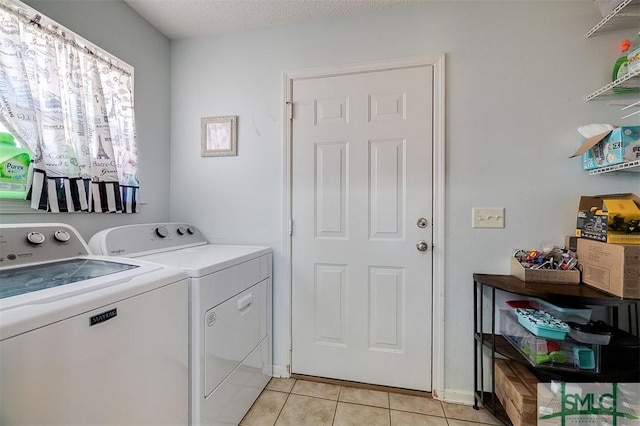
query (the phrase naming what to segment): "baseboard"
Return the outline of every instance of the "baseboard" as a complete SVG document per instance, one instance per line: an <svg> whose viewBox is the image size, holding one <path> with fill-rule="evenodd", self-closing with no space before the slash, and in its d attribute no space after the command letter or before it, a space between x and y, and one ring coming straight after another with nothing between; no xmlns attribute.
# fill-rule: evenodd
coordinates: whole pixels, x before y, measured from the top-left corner
<svg viewBox="0 0 640 426"><path fill-rule="evenodd" d="M273 377L282 378L288 378L290 377L290 373L288 368L286 367L288 366L277 365L273 365Z"/></svg>
<svg viewBox="0 0 640 426"><path fill-rule="evenodd" d="M467 405L473 405L474 401L474 395L473 391L466 390L454 389L445 388L444 396L440 401L451 403Z"/></svg>

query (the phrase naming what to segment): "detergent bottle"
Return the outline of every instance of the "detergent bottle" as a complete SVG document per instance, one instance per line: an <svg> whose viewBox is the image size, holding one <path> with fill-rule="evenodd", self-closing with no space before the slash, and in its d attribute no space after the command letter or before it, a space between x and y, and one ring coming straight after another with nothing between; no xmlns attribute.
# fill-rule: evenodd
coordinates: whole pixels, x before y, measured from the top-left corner
<svg viewBox="0 0 640 426"><path fill-rule="evenodd" d="M635 72L640 69L640 47L636 47L635 49L627 54L627 60L628 72ZM640 36L640 31L638 35Z"/></svg>
<svg viewBox="0 0 640 426"><path fill-rule="evenodd" d="M620 49L622 56L618 58L614 64L612 76L612 81L624 76L629 72L629 61L628 54L631 47L631 43L629 39L623 39L620 44ZM613 88L614 93L629 93L636 92L640 89L637 87L618 86Z"/></svg>
<svg viewBox="0 0 640 426"><path fill-rule="evenodd" d="M31 162L31 151L18 147L15 142L14 138L11 134L0 132L0 198L25 199L27 192L27 183L29 167Z"/></svg>

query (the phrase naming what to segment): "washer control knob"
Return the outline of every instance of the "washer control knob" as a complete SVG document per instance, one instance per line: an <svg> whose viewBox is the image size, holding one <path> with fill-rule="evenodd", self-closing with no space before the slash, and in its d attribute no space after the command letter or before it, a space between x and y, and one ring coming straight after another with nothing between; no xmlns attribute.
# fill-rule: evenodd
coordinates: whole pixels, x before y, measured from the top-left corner
<svg viewBox="0 0 640 426"><path fill-rule="evenodd" d="M162 238L166 238L169 234L169 232L166 227L162 226L155 228L155 233L158 237Z"/></svg>
<svg viewBox="0 0 640 426"><path fill-rule="evenodd" d="M177 228L177 232L179 235L183 235L187 232L185 228L181 226Z"/></svg>
<svg viewBox="0 0 640 426"><path fill-rule="evenodd" d="M29 232L26 237L28 242L32 244L37 245L41 244L45 241L45 237L42 233L38 232Z"/></svg>
<svg viewBox="0 0 640 426"><path fill-rule="evenodd" d="M191 235L195 234L196 232L196 228L192 226L190 226L187 228L187 232Z"/></svg>
<svg viewBox="0 0 640 426"><path fill-rule="evenodd" d="M59 242L68 242L71 238L70 234L66 231L62 230L58 230L54 232L54 239Z"/></svg>

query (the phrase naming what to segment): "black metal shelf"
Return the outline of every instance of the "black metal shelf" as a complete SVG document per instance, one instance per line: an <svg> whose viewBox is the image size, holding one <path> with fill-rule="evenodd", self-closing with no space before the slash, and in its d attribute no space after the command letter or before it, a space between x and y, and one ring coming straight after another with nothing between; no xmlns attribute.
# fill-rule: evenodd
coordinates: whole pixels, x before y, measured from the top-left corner
<svg viewBox="0 0 640 426"><path fill-rule="evenodd" d="M502 336L496 333L496 292L500 291L523 296L537 297L551 302L569 301L581 304L603 306L610 308L614 324L618 323L618 307L638 302L633 299L625 299L610 295L585 285L573 285L558 283L548 283L526 282L509 275L473 274L474 288L474 408L478 409L480 404L487 408L498 420L511 425L502 406L495 395L495 359L502 357L524 364L543 382L554 380L569 382L640 382L638 364L630 369L622 363L605 363L604 356L600 373L585 370L571 371L543 365L532 366L531 362ZM490 390L484 391L484 349L490 350ZM490 329L485 331L483 301L486 288L490 292Z"/></svg>
<svg viewBox="0 0 640 426"><path fill-rule="evenodd" d="M623 366L604 365L599 373L587 370L566 369L552 366L540 365L533 365L529 359L527 358L502 335L495 335L495 352L500 355L506 358L529 366L535 375L540 375L540 372L572 377L571 382L634 382L638 381L638 374L636 370L631 371ZM491 349L492 345L492 335L488 333L483 333L482 338L483 346L487 348Z"/></svg>

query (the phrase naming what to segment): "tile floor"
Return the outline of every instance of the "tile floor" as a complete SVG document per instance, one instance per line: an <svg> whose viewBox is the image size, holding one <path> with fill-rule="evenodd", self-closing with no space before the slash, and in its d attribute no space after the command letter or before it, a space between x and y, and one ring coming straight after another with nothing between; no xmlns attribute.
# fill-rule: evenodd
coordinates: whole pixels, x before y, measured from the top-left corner
<svg viewBox="0 0 640 426"><path fill-rule="evenodd" d="M467 426L484 424L497 425L502 424L483 409L478 411L468 406L440 402L427 397L413 396L302 380L273 378L241 422L240 426L331 426L421 426L425 425L442 426Z"/></svg>

